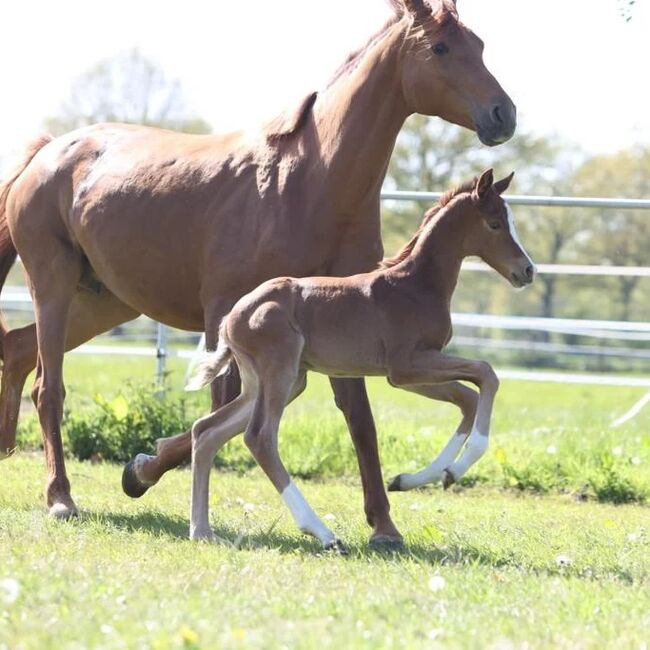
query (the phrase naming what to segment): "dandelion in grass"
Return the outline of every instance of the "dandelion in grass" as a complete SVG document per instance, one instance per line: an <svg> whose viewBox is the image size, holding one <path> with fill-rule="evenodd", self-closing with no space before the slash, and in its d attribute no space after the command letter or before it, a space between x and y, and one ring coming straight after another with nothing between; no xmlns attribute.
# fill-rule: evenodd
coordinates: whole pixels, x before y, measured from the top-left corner
<svg viewBox="0 0 650 650"><path fill-rule="evenodd" d="M254 504L250 503L244 503L243 508L245 514L249 515L251 514L255 511L256 507Z"/></svg>
<svg viewBox="0 0 650 650"><path fill-rule="evenodd" d="M328 513L323 516L324 520L330 521L334 521L336 520L336 516L332 513Z"/></svg>
<svg viewBox="0 0 650 650"><path fill-rule="evenodd" d="M549 445L546 449L546 453L550 455L556 455L557 453L557 449L555 445Z"/></svg>
<svg viewBox="0 0 650 650"><path fill-rule="evenodd" d="M443 576L437 575L433 575L429 580L428 584L429 590L435 593L442 591L446 585L446 581Z"/></svg>
<svg viewBox="0 0 650 650"><path fill-rule="evenodd" d="M562 568L566 568L571 567L573 563L572 559L568 556L563 554L561 554L556 557L556 563L558 567Z"/></svg>
<svg viewBox="0 0 650 650"><path fill-rule="evenodd" d="M613 455L618 457L622 456L623 452L623 450L622 446L617 446L612 449L612 453Z"/></svg>
<svg viewBox="0 0 650 650"><path fill-rule="evenodd" d="M13 604L18 598L20 591L20 584L16 579L8 577L6 578L0 579L0 603L8 605Z"/></svg>
<svg viewBox="0 0 650 650"><path fill-rule="evenodd" d="M635 466L639 466L641 464L641 460L638 456L634 456L630 458L630 463Z"/></svg>

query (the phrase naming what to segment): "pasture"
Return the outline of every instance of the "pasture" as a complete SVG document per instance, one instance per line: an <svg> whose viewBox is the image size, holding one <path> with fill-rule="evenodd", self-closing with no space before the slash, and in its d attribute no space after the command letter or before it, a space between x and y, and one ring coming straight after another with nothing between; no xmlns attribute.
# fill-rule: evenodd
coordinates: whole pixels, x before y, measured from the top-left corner
<svg viewBox="0 0 650 650"><path fill-rule="evenodd" d="M43 462L41 455L26 450L3 464L0 498L0 543L4 561L0 576L0 647L151 647L155 648L270 647L580 647L644 647L650 622L650 514L644 502L650 493L648 410L616 431L608 424L644 393L637 389L503 382L497 398L491 450L459 486L445 493L438 487L391 495L392 512L407 541L405 551L384 555L368 550L360 487L349 439L323 378L311 375L307 393L289 408L279 439L285 459L315 508L352 549L348 558L319 554L317 543L299 535L275 490L257 468L249 468L240 442L231 443L222 460L227 465L212 476L211 521L222 543L209 545L188 542L189 471L174 471L138 502L121 494L119 465L69 462L73 492L83 513L78 521L51 522L42 504ZM378 425L386 478L399 471L411 471L433 457L457 421L454 409L371 381L370 392ZM92 409L95 394L113 400L127 380L151 378L152 360L70 356L66 363L69 408L77 412ZM168 400L176 400L185 366L172 362ZM187 409L197 415L208 403L203 394L189 401Z"/></svg>

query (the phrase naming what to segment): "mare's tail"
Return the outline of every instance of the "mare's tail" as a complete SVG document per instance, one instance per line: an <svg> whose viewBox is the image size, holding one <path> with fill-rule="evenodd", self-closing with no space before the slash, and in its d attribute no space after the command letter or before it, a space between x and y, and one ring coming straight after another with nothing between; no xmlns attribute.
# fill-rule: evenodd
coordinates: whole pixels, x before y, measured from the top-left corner
<svg viewBox="0 0 650 650"><path fill-rule="evenodd" d="M224 372L233 356L231 348L229 347L227 338L225 332L225 319L220 326L219 335L219 340L217 348L214 352L209 353L208 357L199 366L195 374L190 379L185 387L185 391L195 391L209 384L218 376Z"/></svg>
<svg viewBox="0 0 650 650"><path fill-rule="evenodd" d="M37 153L54 138L49 135L42 135L28 146L23 159L7 179L0 186L0 290L1 290L16 259L17 252L10 235L6 215L6 205L9 192L13 184L24 171ZM3 342L7 329L2 318L0 316L0 359L4 359Z"/></svg>

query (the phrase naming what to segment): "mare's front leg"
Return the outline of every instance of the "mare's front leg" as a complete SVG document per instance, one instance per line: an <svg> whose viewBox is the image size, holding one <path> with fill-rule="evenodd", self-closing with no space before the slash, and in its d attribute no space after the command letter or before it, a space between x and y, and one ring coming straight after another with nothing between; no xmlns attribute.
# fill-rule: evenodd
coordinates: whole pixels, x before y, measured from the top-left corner
<svg viewBox="0 0 650 650"><path fill-rule="evenodd" d="M459 459L452 462L442 470L442 481L445 488L457 481L482 457L488 448L491 417L494 399L499 385L498 379L489 363L454 357L435 350L415 355L409 364L398 363L390 369L389 379L392 385L403 387L427 384L442 384L453 381L468 381L479 387L479 396L475 415L470 434L466 441L465 448ZM452 447L461 446L452 438Z"/></svg>
<svg viewBox="0 0 650 650"><path fill-rule="evenodd" d="M357 455L364 497L364 507L368 524L374 528L369 542L374 545L401 545L403 540L401 535L390 517L390 507L384 485L381 469L375 424L363 379L340 379L330 378L337 406L343 412Z"/></svg>
<svg viewBox="0 0 650 650"><path fill-rule="evenodd" d="M407 473L400 474L391 480L388 486L388 491L407 491L434 482L442 481L444 470L453 463L471 432L476 414L478 402L478 394L472 389L458 382L451 382L446 384L436 385L426 385L398 386L403 389L435 400L449 402L457 406L461 410L462 419L455 432L441 452L427 467L413 474Z"/></svg>

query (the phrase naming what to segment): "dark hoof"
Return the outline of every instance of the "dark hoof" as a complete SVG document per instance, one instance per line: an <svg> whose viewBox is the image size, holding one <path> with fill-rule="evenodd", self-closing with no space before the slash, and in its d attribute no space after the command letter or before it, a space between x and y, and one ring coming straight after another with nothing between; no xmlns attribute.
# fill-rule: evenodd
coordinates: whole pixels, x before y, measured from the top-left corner
<svg viewBox="0 0 650 650"><path fill-rule="evenodd" d="M336 539L324 546L324 551L333 553L342 556L349 556L349 550L345 545L340 539L336 538Z"/></svg>
<svg viewBox="0 0 650 650"><path fill-rule="evenodd" d="M369 543L369 548L374 551L383 552L394 552L404 550L404 542L401 537L397 537L385 535L377 535L370 538Z"/></svg>
<svg viewBox="0 0 650 650"><path fill-rule="evenodd" d="M149 488L149 486L141 482L138 478L135 471L135 460L132 460L125 465L122 476L122 489L126 495L132 498L140 498Z"/></svg>
<svg viewBox="0 0 650 650"><path fill-rule="evenodd" d="M442 476L442 481L443 489L446 490L454 484L456 480L451 472L447 469L444 469Z"/></svg>
<svg viewBox="0 0 650 650"><path fill-rule="evenodd" d="M402 491L401 480L401 476L403 475L397 475L388 483L387 490L390 491Z"/></svg>

